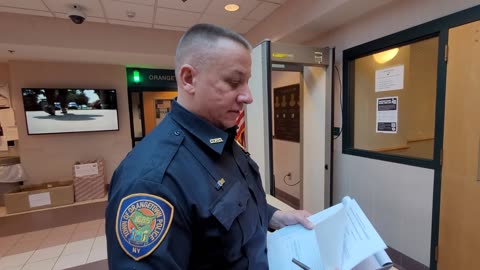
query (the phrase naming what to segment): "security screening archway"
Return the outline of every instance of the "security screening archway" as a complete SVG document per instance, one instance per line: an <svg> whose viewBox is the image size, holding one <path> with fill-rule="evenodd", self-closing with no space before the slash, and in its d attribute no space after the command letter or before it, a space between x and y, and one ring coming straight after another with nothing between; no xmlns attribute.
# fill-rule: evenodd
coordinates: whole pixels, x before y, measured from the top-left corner
<svg viewBox="0 0 480 270"><path fill-rule="evenodd" d="M279 70L300 72L300 123L299 128L300 162L300 207L314 213L330 206L331 186L330 172L331 168L331 113L333 61L333 49L327 48L316 48L274 43L267 40L252 49L252 76L249 82L254 101L245 108L247 150L259 166L265 192L275 196L275 177L273 168L272 117L272 73Z"/></svg>

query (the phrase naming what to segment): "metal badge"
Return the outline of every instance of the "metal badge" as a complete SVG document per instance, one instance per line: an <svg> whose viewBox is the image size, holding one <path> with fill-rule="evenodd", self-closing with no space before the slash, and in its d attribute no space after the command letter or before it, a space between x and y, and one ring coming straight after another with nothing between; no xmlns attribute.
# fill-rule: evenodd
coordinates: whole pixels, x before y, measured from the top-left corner
<svg viewBox="0 0 480 270"><path fill-rule="evenodd" d="M210 143L213 144L222 143L223 141L223 139L221 138L212 138L211 140L210 138Z"/></svg>
<svg viewBox="0 0 480 270"><path fill-rule="evenodd" d="M221 179L217 181L215 186L218 191L221 187L222 188L226 181L225 182L224 178L221 178Z"/></svg>

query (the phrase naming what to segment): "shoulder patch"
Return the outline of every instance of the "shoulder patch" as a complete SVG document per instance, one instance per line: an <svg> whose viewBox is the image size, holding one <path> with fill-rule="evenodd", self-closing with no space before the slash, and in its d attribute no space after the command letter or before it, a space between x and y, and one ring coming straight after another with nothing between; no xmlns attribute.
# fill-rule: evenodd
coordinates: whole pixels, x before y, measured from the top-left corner
<svg viewBox="0 0 480 270"><path fill-rule="evenodd" d="M143 193L136 193L123 198L118 208L116 219L116 231L117 239L122 249L132 258L137 261L150 255L161 243L167 234L173 219L174 211L174 207L166 200L160 197L154 195Z"/></svg>

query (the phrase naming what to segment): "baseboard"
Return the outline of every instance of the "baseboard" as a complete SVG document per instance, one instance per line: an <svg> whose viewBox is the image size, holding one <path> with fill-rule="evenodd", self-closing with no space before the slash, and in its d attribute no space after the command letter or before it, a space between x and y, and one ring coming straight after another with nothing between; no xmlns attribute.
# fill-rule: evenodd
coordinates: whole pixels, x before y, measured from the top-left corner
<svg viewBox="0 0 480 270"><path fill-rule="evenodd" d="M300 207L300 200L297 198L277 188L275 188L275 197L281 201L292 207L296 209L299 209Z"/></svg>
<svg viewBox="0 0 480 270"><path fill-rule="evenodd" d="M400 270L427 270L430 268L400 252L397 250L390 247L388 247L386 251L388 255L389 255L393 262L395 267Z"/></svg>

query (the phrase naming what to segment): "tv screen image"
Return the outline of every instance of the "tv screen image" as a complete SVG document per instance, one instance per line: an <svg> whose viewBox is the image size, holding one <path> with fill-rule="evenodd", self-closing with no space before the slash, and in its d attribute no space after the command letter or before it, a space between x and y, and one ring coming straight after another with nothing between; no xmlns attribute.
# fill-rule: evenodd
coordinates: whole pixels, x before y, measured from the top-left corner
<svg viewBox="0 0 480 270"><path fill-rule="evenodd" d="M27 131L29 135L78 132L105 131L112 131L119 130L118 123L116 89L58 88L22 88L23 103L26 117Z"/></svg>

